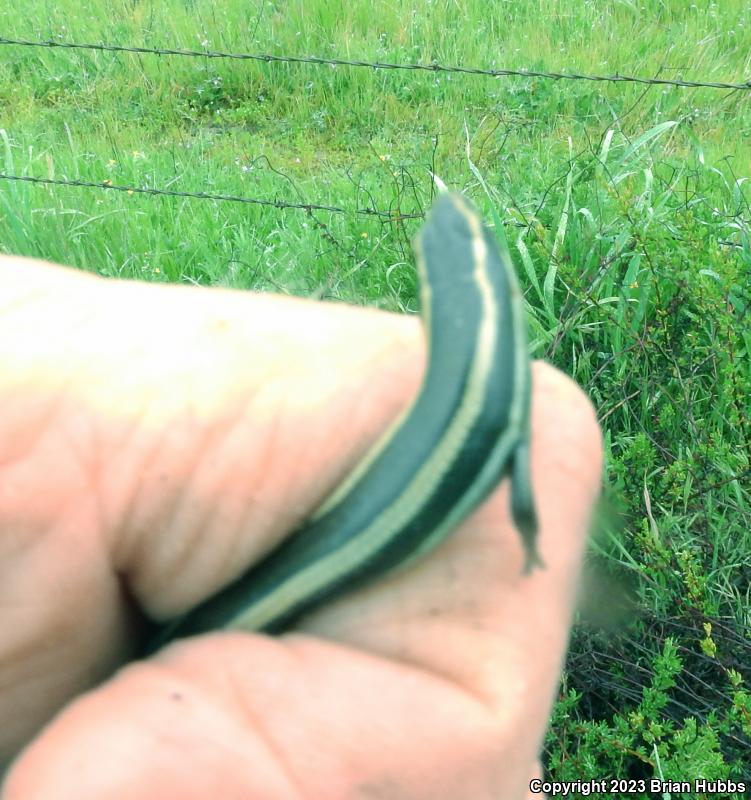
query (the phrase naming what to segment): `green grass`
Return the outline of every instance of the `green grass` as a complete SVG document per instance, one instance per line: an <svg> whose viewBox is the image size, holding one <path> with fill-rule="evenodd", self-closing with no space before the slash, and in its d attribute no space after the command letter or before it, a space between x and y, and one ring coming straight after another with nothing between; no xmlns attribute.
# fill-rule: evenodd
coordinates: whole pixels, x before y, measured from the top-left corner
<svg viewBox="0 0 751 800"><path fill-rule="evenodd" d="M421 213L431 204L431 170L501 219L526 291L534 355L550 360L582 385L597 407L605 434L607 498L612 510L597 524L588 559L608 586L628 585L637 601L626 627L607 633L586 618L579 621L544 757L553 777L740 777L738 762L751 741L751 595L751 414L751 366L749 199L751 92L472 75L0 46L0 166L8 173L334 205L348 210L343 215L177 198L159 198L93 189L34 186L0 180L0 251L39 256L112 276L221 285L337 298L403 311L417 308L410 240L420 221L386 222L354 211L371 206L395 213ZM130 0L116 4L9 0L0 10L0 36L376 60L741 82L751 77L751 26L745 1L690 5L680 0L605 3L547 2L481 3L477 0L374 3L299 0L251 5L233 0Z"/></svg>

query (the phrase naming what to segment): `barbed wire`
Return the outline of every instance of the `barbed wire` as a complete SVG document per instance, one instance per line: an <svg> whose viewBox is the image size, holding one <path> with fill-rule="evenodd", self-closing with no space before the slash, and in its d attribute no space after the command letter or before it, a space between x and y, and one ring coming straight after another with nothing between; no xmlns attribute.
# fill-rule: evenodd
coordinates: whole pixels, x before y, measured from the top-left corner
<svg viewBox="0 0 751 800"><path fill-rule="evenodd" d="M523 69L490 69L433 63L396 63L304 56L277 55L260 53L235 53L212 50L198 50L117 45L104 43L79 43L49 40L29 40L0 37L0 45L73 49L171 56L199 57L217 59L253 60L266 62L315 64L320 65L362 67L374 69L411 70L479 75L490 77L516 76L521 77L535 77L556 80L580 80L602 82L626 82L650 85L663 85L687 88L712 88L730 90L751 90L751 79L741 83L685 80L614 74L609 76L567 72L558 72Z"/></svg>
<svg viewBox="0 0 751 800"><path fill-rule="evenodd" d="M423 213L401 214L394 214L372 208L361 208L350 210L341 207L312 203L297 203L240 196L199 192L190 192L113 184L111 181L96 182L23 176L0 173L0 179L37 184L104 189L123 192L130 194L144 194L158 196L183 197L196 199L235 202L274 207L280 209L296 209L308 212L319 211L347 214L351 213L378 217L387 221L397 221L407 219L424 219Z"/></svg>

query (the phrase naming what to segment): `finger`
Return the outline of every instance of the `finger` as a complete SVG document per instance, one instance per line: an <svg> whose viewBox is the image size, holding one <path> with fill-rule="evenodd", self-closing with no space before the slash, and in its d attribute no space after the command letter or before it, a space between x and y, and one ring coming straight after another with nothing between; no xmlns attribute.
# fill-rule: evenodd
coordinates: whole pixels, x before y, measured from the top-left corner
<svg viewBox="0 0 751 800"><path fill-rule="evenodd" d="M380 797L407 800L451 800L465 796L478 800L520 797L524 788L509 784L509 758L495 722L484 707L444 681L428 679L424 673L334 644L290 635L284 642L254 635L225 634L204 637L175 645L148 662L133 664L102 688L79 699L61 714L18 760L5 785L1 800L55 800L60 797L154 800L164 797L192 800L204 797L350 800L357 797Z"/></svg>

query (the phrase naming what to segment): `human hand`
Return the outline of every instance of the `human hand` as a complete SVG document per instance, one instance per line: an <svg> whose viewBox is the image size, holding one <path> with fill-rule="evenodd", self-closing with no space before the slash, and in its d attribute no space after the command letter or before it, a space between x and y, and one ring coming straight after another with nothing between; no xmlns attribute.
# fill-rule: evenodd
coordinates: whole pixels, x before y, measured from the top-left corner
<svg viewBox="0 0 751 800"><path fill-rule="evenodd" d="M533 375L533 476L540 520L540 552L548 568L523 577L521 544L510 520L507 481L448 541L416 566L348 595L305 618L295 632L276 638L238 633L218 633L175 643L147 661L127 663L138 646L139 609L156 618L174 617L213 593L290 533L327 495L417 391L425 355L418 320L369 310L265 295L108 281L40 262L8 258L0 260L0 764L27 746L11 766L1 800L256 798L504 799L527 796L553 699L568 635L585 535L600 476L600 440L592 409L577 387L549 367L536 363Z"/></svg>

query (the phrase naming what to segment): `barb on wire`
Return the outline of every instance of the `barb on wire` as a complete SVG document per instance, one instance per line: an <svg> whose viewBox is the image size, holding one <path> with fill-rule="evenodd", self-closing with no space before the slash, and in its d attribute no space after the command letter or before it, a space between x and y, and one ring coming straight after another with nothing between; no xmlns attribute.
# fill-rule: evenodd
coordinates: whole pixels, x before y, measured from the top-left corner
<svg viewBox="0 0 751 800"><path fill-rule="evenodd" d="M731 90L751 90L751 79L741 83L702 81L694 81L679 79L652 78L615 74L609 76L521 69L489 69L451 65L412 63L401 64L306 56L293 56L268 54L234 53L210 50L198 50L116 45L103 43L79 43L50 40L29 40L0 37L0 45L77 49L159 55L251 60L267 62L296 63L337 66L363 67L375 69L412 70L479 75L491 77L517 76L522 77L535 77L557 80L580 80L604 82L626 82L653 85L665 85L688 88L713 88Z"/></svg>
<svg viewBox="0 0 751 800"><path fill-rule="evenodd" d="M91 188L119 191L131 194L143 194L161 196L183 197L209 200L235 202L275 207L279 209L299 209L307 212L318 211L326 211L334 213L353 213L378 217L386 221L395 221L407 219L421 219L425 216L421 213L405 214L392 214L372 208L359 208L351 212L341 207L310 203L294 203L233 195L215 194L200 192L189 192L114 184L108 181L102 182L93 182L78 180L69 180L13 175L0 172L0 179L38 184Z"/></svg>

